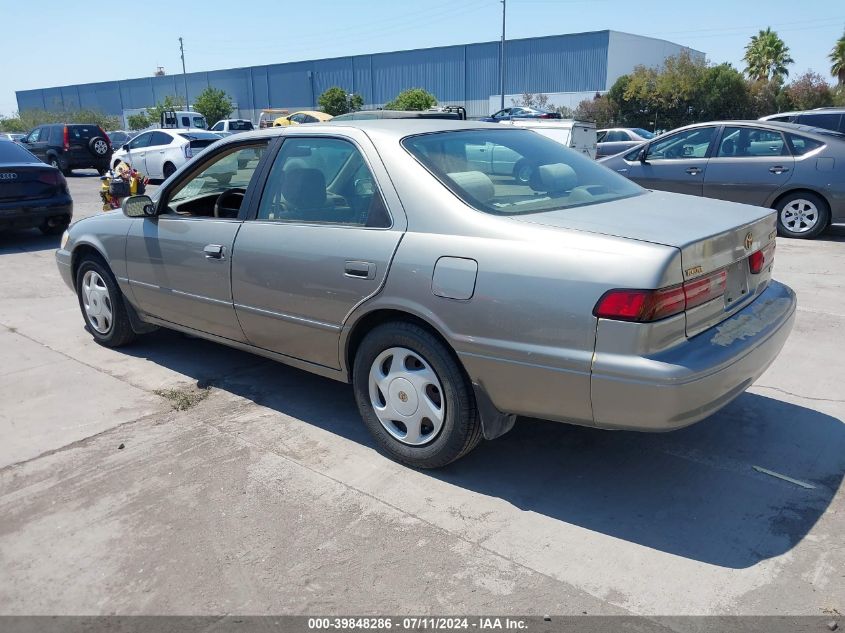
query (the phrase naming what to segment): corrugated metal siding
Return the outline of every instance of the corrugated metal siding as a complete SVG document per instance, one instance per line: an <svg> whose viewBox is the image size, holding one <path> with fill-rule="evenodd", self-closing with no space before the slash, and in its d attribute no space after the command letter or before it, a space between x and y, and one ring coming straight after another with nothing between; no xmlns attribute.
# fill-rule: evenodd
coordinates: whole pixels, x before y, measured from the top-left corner
<svg viewBox="0 0 845 633"><path fill-rule="evenodd" d="M188 88L191 100L209 85L224 89L243 113L269 107L288 107L312 105L324 90L334 85L361 95L367 105L382 105L407 88L420 87L432 92L442 103L481 103L499 91L499 42L474 44L223 70L187 74ZM610 31L596 32L507 41L506 46L506 92L510 94L526 92L560 93L606 90ZM19 109L42 108L96 107L110 114L152 106L168 95L184 96L184 79L177 75L17 92ZM627 35L625 50L628 62L637 63L636 42L642 40L646 58L654 56L653 40ZM679 50L677 45L666 43L665 51Z"/></svg>

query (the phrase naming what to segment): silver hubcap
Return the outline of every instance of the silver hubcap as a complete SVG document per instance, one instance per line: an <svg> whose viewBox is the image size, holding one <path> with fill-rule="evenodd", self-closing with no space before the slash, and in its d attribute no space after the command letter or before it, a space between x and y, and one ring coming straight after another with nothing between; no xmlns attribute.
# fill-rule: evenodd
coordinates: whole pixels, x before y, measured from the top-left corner
<svg viewBox="0 0 845 633"><path fill-rule="evenodd" d="M84 275L82 284L83 306L90 325L98 332L106 335L111 329L113 320L112 315L112 304L108 290L102 277L95 271L89 270Z"/></svg>
<svg viewBox="0 0 845 633"><path fill-rule="evenodd" d="M95 152L100 155L106 154L108 150L107 144L103 140L99 140L94 143Z"/></svg>
<svg viewBox="0 0 845 633"><path fill-rule="evenodd" d="M817 224L819 217L819 213L815 204L808 200L802 199L797 199L787 204L781 212L781 223L790 231L796 233L801 233L809 231Z"/></svg>
<svg viewBox="0 0 845 633"><path fill-rule="evenodd" d="M369 392L372 406L378 419L391 436L406 445L419 446L432 441L441 430L445 417L445 399L439 379L431 367L421 356L406 348L394 347L382 352L373 362L369 375Z"/></svg>

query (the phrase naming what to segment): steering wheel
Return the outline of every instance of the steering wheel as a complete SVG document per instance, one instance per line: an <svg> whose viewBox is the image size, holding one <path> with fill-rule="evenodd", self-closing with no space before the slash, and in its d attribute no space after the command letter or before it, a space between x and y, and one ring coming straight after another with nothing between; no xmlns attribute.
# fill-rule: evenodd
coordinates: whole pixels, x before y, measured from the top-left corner
<svg viewBox="0 0 845 633"><path fill-rule="evenodd" d="M225 190L217 198L214 205L214 218L234 218L238 216L241 205L245 196L245 188L236 187ZM228 206L226 201L237 196L239 199L237 207ZM232 199L229 203L230 205L233 201Z"/></svg>

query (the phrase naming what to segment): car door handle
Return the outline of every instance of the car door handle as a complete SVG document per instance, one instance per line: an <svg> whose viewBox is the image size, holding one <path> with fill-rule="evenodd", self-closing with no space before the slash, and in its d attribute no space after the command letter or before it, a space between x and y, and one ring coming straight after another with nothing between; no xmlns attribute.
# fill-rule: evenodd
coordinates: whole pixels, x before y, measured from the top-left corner
<svg viewBox="0 0 845 633"><path fill-rule="evenodd" d="M628 169L626 168L621 168L616 170L618 171L616 172L621 173L627 173L628 171Z"/></svg>
<svg viewBox="0 0 845 633"><path fill-rule="evenodd" d="M354 260L349 260L345 262L345 276L371 280L375 278L376 266L373 262L360 261Z"/></svg>
<svg viewBox="0 0 845 633"><path fill-rule="evenodd" d="M782 166L774 166L769 168L769 171L774 174L780 174L789 171L789 168L786 168Z"/></svg>
<svg viewBox="0 0 845 633"><path fill-rule="evenodd" d="M691 167L687 169L686 168L686 173L690 174L691 175L698 175L702 171L700 168L696 167Z"/></svg>
<svg viewBox="0 0 845 633"><path fill-rule="evenodd" d="M214 244L209 244L204 247L203 251L207 259L224 259L224 249L222 245Z"/></svg>

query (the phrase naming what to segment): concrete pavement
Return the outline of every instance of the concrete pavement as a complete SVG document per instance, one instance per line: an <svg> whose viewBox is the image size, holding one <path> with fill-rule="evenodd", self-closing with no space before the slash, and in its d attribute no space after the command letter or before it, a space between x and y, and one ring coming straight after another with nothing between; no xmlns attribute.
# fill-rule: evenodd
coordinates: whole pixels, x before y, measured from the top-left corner
<svg viewBox="0 0 845 633"><path fill-rule="evenodd" d="M395 464L377 453L359 418L347 386L207 342L159 331L120 351L101 348L85 332L76 299L59 279L52 259L57 240L29 231L0 236L0 569L0 614L428 613L595 614L829 614L845 606L845 561L842 478L845 471L845 393L842 388L845 315L845 229L811 242L779 240L774 275L797 289L800 305L796 328L780 358L749 392L709 420L666 436L607 432L523 419L512 432L440 472L417 472ZM98 212L96 177L70 178L78 218ZM199 401L185 411L175 411L167 390ZM810 489L754 469L754 465L805 483Z"/></svg>

